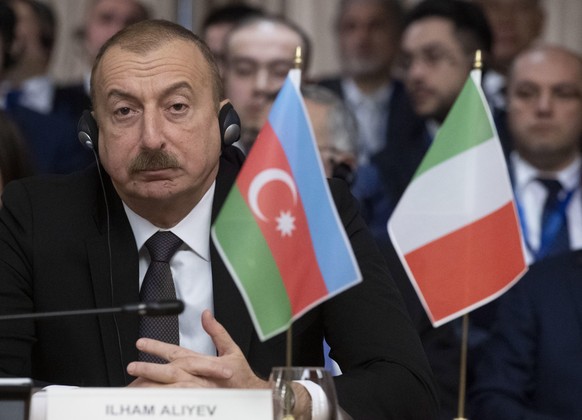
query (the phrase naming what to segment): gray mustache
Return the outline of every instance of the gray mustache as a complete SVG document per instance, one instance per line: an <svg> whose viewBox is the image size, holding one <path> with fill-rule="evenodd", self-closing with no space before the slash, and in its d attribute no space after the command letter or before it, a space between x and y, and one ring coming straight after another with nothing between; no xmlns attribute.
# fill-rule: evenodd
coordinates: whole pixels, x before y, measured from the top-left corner
<svg viewBox="0 0 582 420"><path fill-rule="evenodd" d="M129 167L129 172L133 174L141 171L158 170L180 167L176 158L176 157L163 150L146 150L141 152L131 163Z"/></svg>

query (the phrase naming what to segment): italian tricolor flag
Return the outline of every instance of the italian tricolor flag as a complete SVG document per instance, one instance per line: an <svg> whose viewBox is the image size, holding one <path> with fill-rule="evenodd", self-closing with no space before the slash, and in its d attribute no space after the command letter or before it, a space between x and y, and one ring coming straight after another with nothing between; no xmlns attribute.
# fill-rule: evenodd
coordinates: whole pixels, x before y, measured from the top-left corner
<svg viewBox="0 0 582 420"><path fill-rule="evenodd" d="M508 290L527 270L521 238L521 234L506 164L490 111L480 86L480 70L474 70L468 80L388 222L388 232L399 256L432 323L436 327L489 302Z"/></svg>
<svg viewBox="0 0 582 420"><path fill-rule="evenodd" d="M226 266L240 290L260 338L265 340L289 328L292 322L313 307L361 281L361 273L329 190L311 127L299 88L300 70L292 70L275 101L268 118L249 154L211 230L213 240Z"/></svg>

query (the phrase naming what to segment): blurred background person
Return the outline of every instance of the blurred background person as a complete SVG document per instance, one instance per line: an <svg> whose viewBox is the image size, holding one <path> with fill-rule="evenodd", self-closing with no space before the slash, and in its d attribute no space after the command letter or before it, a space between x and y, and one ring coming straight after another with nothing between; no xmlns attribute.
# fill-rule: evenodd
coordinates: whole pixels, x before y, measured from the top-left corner
<svg viewBox="0 0 582 420"><path fill-rule="evenodd" d="M329 178L333 177L343 179L351 186L357 166L357 126L355 118L352 113L336 94L325 88L314 84L303 84L301 90L309 117L313 128L314 134L326 175Z"/></svg>
<svg viewBox="0 0 582 420"><path fill-rule="evenodd" d="M264 15L262 9L242 3L230 4L212 9L205 18L202 24L201 31L201 36L212 52L222 75L224 63L224 42L229 31L239 22L250 17Z"/></svg>
<svg viewBox="0 0 582 420"><path fill-rule="evenodd" d="M389 215L396 203L393 192L394 180L382 178L382 163L377 162L377 157L384 152L390 154L393 138L398 135L410 136L423 129L420 120L414 115L402 83L394 77L394 62L398 51L402 25L403 10L399 0L342 0L339 4L334 28L337 39L341 74L337 77L321 80L319 84L339 94L356 117L358 125L358 170L352 190L360 202L362 213L376 239L387 241L386 225Z"/></svg>
<svg viewBox="0 0 582 420"><path fill-rule="evenodd" d="M302 47L303 67L303 78L309 63L310 42L307 36L299 27L283 18L265 15L244 20L232 29L227 36L225 43L224 79L225 87L225 96L228 97L241 118L241 137L237 144L245 153L249 151L266 121L273 102L284 82L290 69L294 68L294 58L297 45Z"/></svg>
<svg viewBox="0 0 582 420"><path fill-rule="evenodd" d="M131 24L150 18L149 10L139 0L91 0L86 9L83 22L75 33L77 40L82 43L84 53L86 57L86 68L83 80L61 86L57 91L58 100L69 103L72 116L77 121L81 115L83 110L92 108L89 96L89 85L90 73L93 62L101 46L112 36L120 30Z"/></svg>
<svg viewBox="0 0 582 420"><path fill-rule="evenodd" d="M488 64L488 70L483 80L483 88L491 104L496 108L505 109L505 98L506 78L512 62L517 55L528 48L541 37L544 28L545 14L541 0L474 0L482 7L487 17L493 33L493 42L491 54Z"/></svg>
<svg viewBox="0 0 582 420"><path fill-rule="evenodd" d="M12 54L14 62L4 79L3 90L5 102L16 101L20 104L41 113L47 114L52 112L54 96L54 82L48 73L48 69L55 41L56 19L53 11L47 4L34 0L12 0L8 2L16 14L15 38L12 47ZM7 104L8 108L12 104Z"/></svg>
<svg viewBox="0 0 582 420"><path fill-rule="evenodd" d="M540 45L521 53L515 60L508 77L507 104L508 127L516 145L510 162L529 263L544 260L533 265L529 273L500 301L494 337L483 346L474 388L475 418L493 418L501 414L505 418L576 418L582 415L578 398L582 385L576 357L579 335L572 334L579 322L580 296L579 278L581 254L568 251L582 247L582 233L580 181L580 139L582 134L582 61L580 55L558 46Z"/></svg>
<svg viewBox="0 0 582 420"><path fill-rule="evenodd" d="M10 66L4 77L12 76L12 80L5 80L3 84L3 94L1 106L12 121L17 125L25 140L30 153L35 172L42 173L66 173L83 168L93 160L91 154L82 148L76 140L76 121L72 121L68 114L69 104L57 102L54 85L46 73L54 43L55 23L54 15L49 7L34 0L14 0L7 3L15 12L16 22L14 30L14 42L11 47Z"/></svg>
<svg viewBox="0 0 582 420"><path fill-rule="evenodd" d="M529 263L536 262L514 288L487 307L497 308L496 316L491 320L493 334L473 353L476 366L472 397L475 419L503 418L508 419L563 419L578 418L582 413L579 396L582 389L581 370L578 359L581 337L577 332L582 306L582 284L579 280L582 257L568 250L582 248L582 196L580 192L581 162L580 141L582 131L582 57L564 48L548 45L539 45L523 52L516 57L509 73L507 96L508 125L515 142L515 151L511 153L510 168Z"/></svg>
<svg viewBox="0 0 582 420"><path fill-rule="evenodd" d="M582 138L582 67L579 56L559 47L543 45L525 51L517 57L509 75L507 106L508 128L516 150L511 154L510 165L516 200L518 206L528 263L570 250L582 248L582 195L580 184L582 176L580 142Z"/></svg>

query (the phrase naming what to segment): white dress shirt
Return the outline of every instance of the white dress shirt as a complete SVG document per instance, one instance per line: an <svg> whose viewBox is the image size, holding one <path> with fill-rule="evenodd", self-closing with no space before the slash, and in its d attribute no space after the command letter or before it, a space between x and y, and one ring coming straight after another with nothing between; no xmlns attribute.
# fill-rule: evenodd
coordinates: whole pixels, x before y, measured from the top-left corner
<svg viewBox="0 0 582 420"><path fill-rule="evenodd" d="M211 339L201 326L201 314L207 308L214 314L212 279L209 242L211 214L215 187L215 182L199 202L186 217L170 230L184 242L171 259L170 266L175 285L177 298L183 301L185 305L184 312L179 315L180 345L196 352L209 355L216 355L216 349ZM134 234L139 254L139 276L140 288L150 262L149 253L144 245L149 238L160 229L134 212L124 202L124 207Z"/></svg>
<svg viewBox="0 0 582 420"><path fill-rule="evenodd" d="M201 313L208 308L213 314L213 292L209 242L212 207L215 187L214 183L199 202L186 217L170 230L184 242L171 259L170 266L176 290L177 298L183 301L185 305L184 312L179 317L180 346L184 347L202 354L216 355L216 349L210 337L203 329L201 323ZM139 275L140 289L150 262L150 256L144 244L152 235L161 229L135 213L124 202L124 207L135 238L139 256ZM329 407L320 387L312 383L302 383L312 398L312 420L321 420L327 418Z"/></svg>
<svg viewBox="0 0 582 420"><path fill-rule="evenodd" d="M342 84L346 103L355 116L358 124L358 156L359 164L363 165L368 163L371 156L380 151L384 146L386 141L389 113L388 105L393 90L391 84L387 84L371 94L366 94L360 91L355 82L351 79L343 79Z"/></svg>
<svg viewBox="0 0 582 420"><path fill-rule="evenodd" d="M38 76L25 80L20 88L21 94L18 100L18 104L41 114L48 114L52 111L55 92L55 88L53 80L47 75ZM4 109L6 106L6 95L11 89L10 84L6 82L0 89L2 92L2 98L0 102L0 108Z"/></svg>
<svg viewBox="0 0 582 420"><path fill-rule="evenodd" d="M582 159L579 157L566 168L558 172L550 174L539 171L521 158L517 152L513 152L510 157L512 162L514 192L524 220L520 221L526 226L523 234L528 235L526 239L533 249L538 249L541 241L541 221L543 210L548 193L545 187L535 179L539 177L551 178L560 181L565 191L575 191L566 209L566 214L568 222L568 231L570 239L570 249L577 249L582 248L582 194L580 186ZM526 245L526 259L528 264L534 263L534 257Z"/></svg>

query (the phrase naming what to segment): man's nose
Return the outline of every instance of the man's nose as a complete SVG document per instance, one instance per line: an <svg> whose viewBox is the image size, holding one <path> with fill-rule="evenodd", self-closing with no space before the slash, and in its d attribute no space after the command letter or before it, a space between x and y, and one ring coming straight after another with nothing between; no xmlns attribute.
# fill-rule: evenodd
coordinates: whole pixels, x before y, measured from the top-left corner
<svg viewBox="0 0 582 420"><path fill-rule="evenodd" d="M153 112L144 112L141 123L142 130L141 135L141 142L143 147L150 149L156 149L161 147L163 143L161 132L161 117L159 113Z"/></svg>
<svg viewBox="0 0 582 420"><path fill-rule="evenodd" d="M550 92L542 92L537 99L536 104L536 109L538 113L546 115L551 113L553 108L553 98Z"/></svg>
<svg viewBox="0 0 582 420"><path fill-rule="evenodd" d="M257 92L265 92L268 90L271 78L267 69L261 68L256 73L254 80L254 87Z"/></svg>

